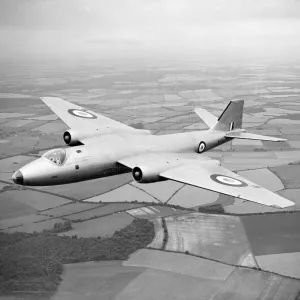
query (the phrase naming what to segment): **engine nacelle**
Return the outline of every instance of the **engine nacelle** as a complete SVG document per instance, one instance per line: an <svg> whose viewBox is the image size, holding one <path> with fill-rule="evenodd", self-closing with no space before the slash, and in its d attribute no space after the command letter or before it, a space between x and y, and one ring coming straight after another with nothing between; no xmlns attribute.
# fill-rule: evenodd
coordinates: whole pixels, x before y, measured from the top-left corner
<svg viewBox="0 0 300 300"><path fill-rule="evenodd" d="M63 133L63 139L66 144L70 146L75 146L82 145L82 143L80 141L80 140L94 136L96 134L93 132L78 132L74 130L71 129Z"/></svg>
<svg viewBox="0 0 300 300"><path fill-rule="evenodd" d="M163 171L164 167L162 166L148 165L150 166L138 166L133 168L132 173L133 178L136 182L141 183L150 183L162 181L167 180L167 179L160 177L159 174Z"/></svg>

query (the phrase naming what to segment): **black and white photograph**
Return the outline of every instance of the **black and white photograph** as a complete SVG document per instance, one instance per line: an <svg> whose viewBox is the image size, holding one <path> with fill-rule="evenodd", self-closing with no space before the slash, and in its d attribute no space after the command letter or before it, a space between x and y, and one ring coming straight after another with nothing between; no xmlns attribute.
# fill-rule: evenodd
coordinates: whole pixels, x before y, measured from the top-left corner
<svg viewBox="0 0 300 300"><path fill-rule="evenodd" d="M300 0L0 0L0 300L251 300L300 300Z"/></svg>

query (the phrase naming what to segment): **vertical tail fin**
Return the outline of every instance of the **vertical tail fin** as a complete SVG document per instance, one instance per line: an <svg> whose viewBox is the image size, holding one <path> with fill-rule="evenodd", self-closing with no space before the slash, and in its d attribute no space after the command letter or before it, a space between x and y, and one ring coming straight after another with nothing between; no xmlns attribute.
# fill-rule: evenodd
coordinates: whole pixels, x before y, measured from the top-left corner
<svg viewBox="0 0 300 300"><path fill-rule="evenodd" d="M211 130L224 131L230 131L234 129L240 129L242 126L242 120L243 112L244 100L232 100L225 109L221 115L218 119L217 123L215 125Z"/></svg>

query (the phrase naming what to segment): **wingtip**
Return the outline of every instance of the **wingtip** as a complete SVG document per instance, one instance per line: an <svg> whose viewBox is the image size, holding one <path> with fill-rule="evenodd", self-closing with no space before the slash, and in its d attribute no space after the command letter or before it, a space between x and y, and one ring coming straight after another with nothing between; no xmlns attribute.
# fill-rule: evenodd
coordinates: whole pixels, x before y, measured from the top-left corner
<svg viewBox="0 0 300 300"><path fill-rule="evenodd" d="M282 138L272 137L274 138L270 139L270 141L279 142L283 142L288 140L284 138Z"/></svg>
<svg viewBox="0 0 300 300"><path fill-rule="evenodd" d="M296 204L292 202L292 204L280 205L282 206L275 205L271 205L271 207L273 207L277 209L284 209L289 208L295 205Z"/></svg>
<svg viewBox="0 0 300 300"><path fill-rule="evenodd" d="M274 193L279 196L281 201L276 203L277 204L269 205L272 207L279 209L284 209L289 208L296 205L295 204L294 202L283 197L277 193Z"/></svg>

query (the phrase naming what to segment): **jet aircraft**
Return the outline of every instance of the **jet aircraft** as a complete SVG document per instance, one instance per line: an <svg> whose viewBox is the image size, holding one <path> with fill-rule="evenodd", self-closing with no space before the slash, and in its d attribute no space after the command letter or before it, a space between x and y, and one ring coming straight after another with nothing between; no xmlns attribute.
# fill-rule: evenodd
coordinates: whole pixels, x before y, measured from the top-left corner
<svg viewBox="0 0 300 300"><path fill-rule="evenodd" d="M196 114L208 125L209 130L163 135L152 135L150 131L136 129L79 106L56 97L42 97L41 99L70 129L63 133L64 142L70 147L50 150L40 158L24 166L14 173L12 177L13 181L19 185L34 186L59 185L104 177L131 172L133 179L139 183L151 183L166 180L171 180L266 205L280 208L291 207L294 203L252 182L221 166L219 161L211 159L203 153L234 139L242 139L259 140L279 142L285 139L248 133L242 128L243 100L232 100L218 118L202 108L195 109Z"/></svg>

